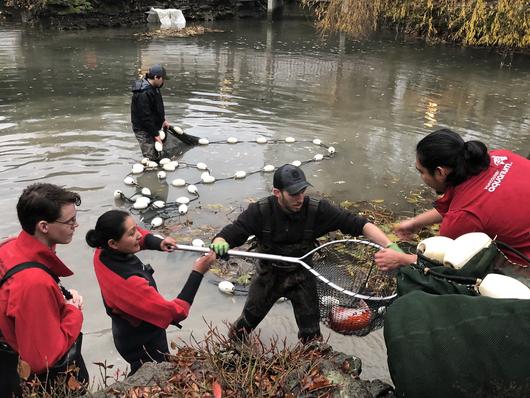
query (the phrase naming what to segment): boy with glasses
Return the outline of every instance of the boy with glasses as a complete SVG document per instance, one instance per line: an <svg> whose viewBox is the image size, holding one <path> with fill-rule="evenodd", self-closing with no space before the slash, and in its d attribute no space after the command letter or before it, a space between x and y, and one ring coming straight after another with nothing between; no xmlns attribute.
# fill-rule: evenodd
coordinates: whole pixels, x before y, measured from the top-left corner
<svg viewBox="0 0 530 398"><path fill-rule="evenodd" d="M77 381L88 382L88 374L81 354L82 298L75 290L67 290L59 284L59 277L69 276L73 273L57 256L55 252L56 244L70 244L77 226L76 207L81 204L80 195L51 184L38 183L28 186L22 193L17 204L17 213L22 229L19 236L0 243L0 343L4 347L0 351L0 396L10 396L20 394L17 367L19 360L28 364L33 374L49 385L53 385L58 375L72 368L78 368Z"/></svg>

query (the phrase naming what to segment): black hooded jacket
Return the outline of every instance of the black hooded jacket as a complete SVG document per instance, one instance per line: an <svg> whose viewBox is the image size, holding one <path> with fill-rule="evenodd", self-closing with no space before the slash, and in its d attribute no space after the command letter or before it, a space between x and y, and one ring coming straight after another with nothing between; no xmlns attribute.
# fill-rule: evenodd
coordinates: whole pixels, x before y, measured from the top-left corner
<svg viewBox="0 0 530 398"><path fill-rule="evenodd" d="M159 131L162 127L165 117L165 111L162 96L159 89L150 85L147 79L142 79L134 82L131 89L133 93L131 105L131 120L134 132L143 131L147 132L150 136L155 137L159 135Z"/></svg>

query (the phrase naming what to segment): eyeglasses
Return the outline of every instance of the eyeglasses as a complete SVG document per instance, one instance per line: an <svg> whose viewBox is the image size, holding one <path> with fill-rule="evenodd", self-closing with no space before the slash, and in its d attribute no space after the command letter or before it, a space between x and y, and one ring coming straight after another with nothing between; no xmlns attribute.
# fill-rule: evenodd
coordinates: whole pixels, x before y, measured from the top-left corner
<svg viewBox="0 0 530 398"><path fill-rule="evenodd" d="M63 221L55 220L54 223L59 223L64 225L73 226L77 225L77 220L75 216L69 220L65 221Z"/></svg>

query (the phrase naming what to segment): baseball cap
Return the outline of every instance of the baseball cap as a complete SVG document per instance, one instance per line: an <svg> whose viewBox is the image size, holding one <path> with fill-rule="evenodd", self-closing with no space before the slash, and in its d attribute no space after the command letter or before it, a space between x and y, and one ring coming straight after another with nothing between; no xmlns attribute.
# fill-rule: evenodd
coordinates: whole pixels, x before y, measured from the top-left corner
<svg viewBox="0 0 530 398"><path fill-rule="evenodd" d="M159 64L155 64L149 68L148 74L151 76L160 76L164 78L165 80L169 80L169 78L167 75L166 70L163 66Z"/></svg>
<svg viewBox="0 0 530 398"><path fill-rule="evenodd" d="M289 194L293 195L298 193L309 186L312 186L306 179L304 172L298 167L291 164L285 164L277 169L274 174L273 181L273 186L278 189L287 191Z"/></svg>

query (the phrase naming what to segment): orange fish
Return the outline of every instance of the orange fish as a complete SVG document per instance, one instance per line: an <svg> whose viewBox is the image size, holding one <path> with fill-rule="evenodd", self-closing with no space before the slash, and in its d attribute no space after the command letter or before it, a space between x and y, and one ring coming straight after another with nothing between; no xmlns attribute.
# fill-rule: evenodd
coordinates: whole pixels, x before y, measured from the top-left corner
<svg viewBox="0 0 530 398"><path fill-rule="evenodd" d="M331 308L329 315L329 322L331 329L339 333L350 333L364 328L370 325L372 317L371 311L367 304L361 299L357 308L351 308L340 306L335 306Z"/></svg>

